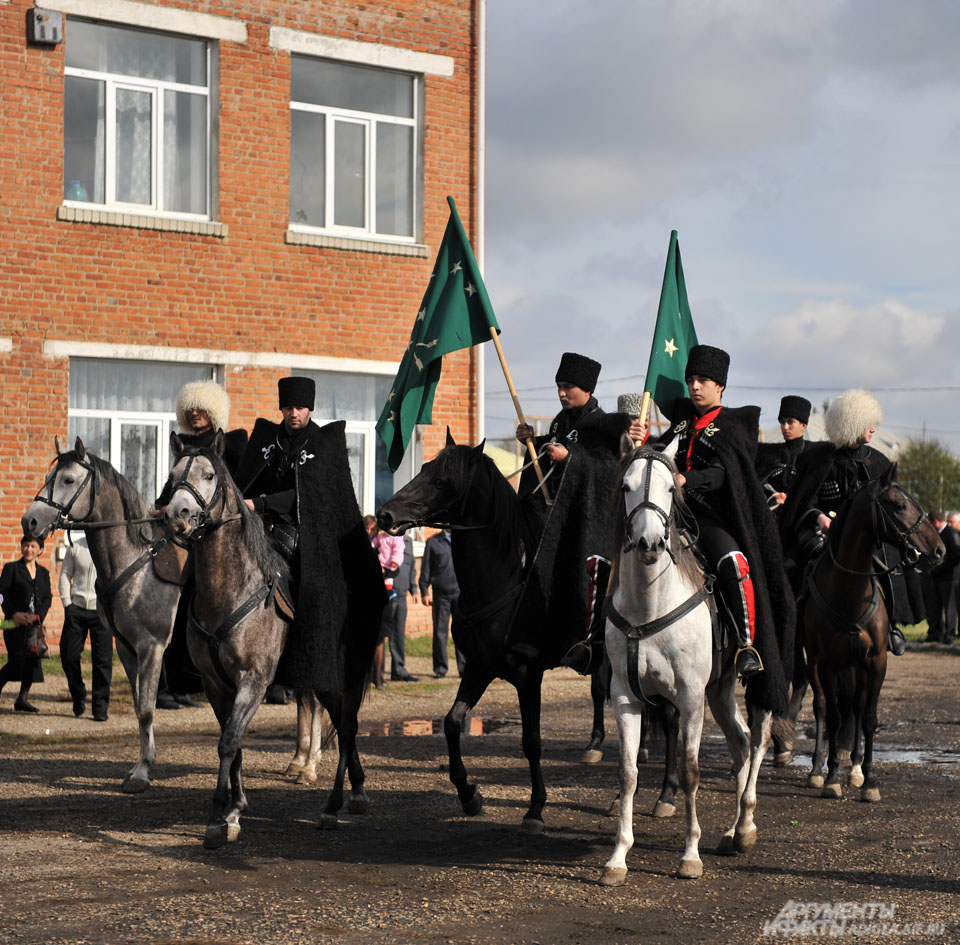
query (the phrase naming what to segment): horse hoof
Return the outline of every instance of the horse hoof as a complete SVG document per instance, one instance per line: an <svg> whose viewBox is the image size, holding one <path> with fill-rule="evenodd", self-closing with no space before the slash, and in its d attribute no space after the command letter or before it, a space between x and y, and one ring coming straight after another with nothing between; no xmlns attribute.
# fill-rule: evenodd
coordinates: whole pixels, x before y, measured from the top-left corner
<svg viewBox="0 0 960 945"><path fill-rule="evenodd" d="M626 868L621 868L605 867L599 881L599 885L610 886L620 886L625 884L628 872Z"/></svg>
<svg viewBox="0 0 960 945"><path fill-rule="evenodd" d="M610 805L605 813L606 816L611 817L619 817L620 809L620 799L618 795Z"/></svg>
<svg viewBox="0 0 960 945"><path fill-rule="evenodd" d="M295 762L291 762L283 773L284 777L295 778L301 774L304 768L303 765Z"/></svg>
<svg viewBox="0 0 960 945"><path fill-rule="evenodd" d="M658 801L653 809L652 816L656 818L666 818L674 816L676 812L676 806L662 801Z"/></svg>
<svg viewBox="0 0 960 945"><path fill-rule="evenodd" d="M603 753L602 750L594 749L585 749L581 755L580 760L581 763L590 764L597 764L601 762L603 757Z"/></svg>
<svg viewBox="0 0 960 945"><path fill-rule="evenodd" d="M820 795L825 798L836 799L842 798L842 788L840 784L836 783L830 783L824 785Z"/></svg>
<svg viewBox="0 0 960 945"><path fill-rule="evenodd" d="M465 814L469 816L476 816L482 811L483 805L483 800L479 789L475 789L471 798L467 801L462 803L462 809Z"/></svg>
<svg viewBox="0 0 960 945"><path fill-rule="evenodd" d="M338 819L336 814L321 813L317 825L319 830L333 830L337 828L338 824Z"/></svg>
<svg viewBox="0 0 960 945"><path fill-rule="evenodd" d="M869 787L867 788L863 788L861 792L861 802L878 802L882 799L878 788L874 787Z"/></svg>
<svg viewBox="0 0 960 945"><path fill-rule="evenodd" d="M774 754L774 767L785 767L789 765L793 758L794 754L792 750L789 750Z"/></svg>
<svg viewBox="0 0 960 945"><path fill-rule="evenodd" d="M643 748L638 750L637 755L637 762L644 764L648 762L649 758L649 752L647 748Z"/></svg>
<svg viewBox="0 0 960 945"><path fill-rule="evenodd" d="M358 794L349 796L347 807L350 814L366 814L369 809L369 801L365 794Z"/></svg>
<svg viewBox="0 0 960 945"><path fill-rule="evenodd" d="M683 859L677 873L677 877L683 879L693 879L700 878L703 873L703 863L699 860Z"/></svg>
<svg viewBox="0 0 960 945"><path fill-rule="evenodd" d="M735 855L739 852L732 836L728 834L721 835L716 851L717 855L731 856Z"/></svg>
<svg viewBox="0 0 960 945"><path fill-rule="evenodd" d="M203 845L205 849L217 849L227 844L236 840L239 834L239 825L220 824L211 824L206 827ZM231 840L231 827L235 828Z"/></svg>
<svg viewBox="0 0 960 945"><path fill-rule="evenodd" d="M296 783L311 786L317 784L317 776L315 771L312 772L305 768L301 770L296 778Z"/></svg>
<svg viewBox="0 0 960 945"><path fill-rule="evenodd" d="M127 777L122 783L121 788L122 792L130 794L137 794L145 792L150 784L149 779L138 777Z"/></svg>
<svg viewBox="0 0 960 945"><path fill-rule="evenodd" d="M863 786L864 782L864 777L861 770L851 770L848 780L848 786L852 788L859 788Z"/></svg>
<svg viewBox="0 0 960 945"><path fill-rule="evenodd" d="M544 833L544 824L542 819L531 817L525 817L522 821L521 828L524 833L534 835L538 835Z"/></svg>
<svg viewBox="0 0 960 945"><path fill-rule="evenodd" d="M812 774L808 776L807 782L807 786L811 788L822 788L824 784L824 776Z"/></svg>
<svg viewBox="0 0 960 945"><path fill-rule="evenodd" d="M737 833L734 838L735 846L739 852L745 852L755 846L757 837L757 831L755 826L751 831L743 833Z"/></svg>

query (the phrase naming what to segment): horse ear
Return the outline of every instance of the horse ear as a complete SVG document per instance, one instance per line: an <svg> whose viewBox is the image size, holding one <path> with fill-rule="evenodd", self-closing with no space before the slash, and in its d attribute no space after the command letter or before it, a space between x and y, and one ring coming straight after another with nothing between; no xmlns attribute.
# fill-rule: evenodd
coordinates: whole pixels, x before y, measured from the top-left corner
<svg viewBox="0 0 960 945"><path fill-rule="evenodd" d="M474 448L474 452L480 455L483 455L486 440L484 439Z"/></svg>
<svg viewBox="0 0 960 945"><path fill-rule="evenodd" d="M80 436L77 436L75 441L74 448L77 453L80 460L83 461L86 459L86 451L85 446Z"/></svg>
<svg viewBox="0 0 960 945"><path fill-rule="evenodd" d="M889 469L887 473L888 478L887 479L888 482L896 482L898 478L898 463L893 463Z"/></svg>
<svg viewBox="0 0 960 945"><path fill-rule="evenodd" d="M445 446L449 447L457 445L451 433L448 425L446 428L446 439Z"/></svg>
<svg viewBox="0 0 960 945"><path fill-rule="evenodd" d="M225 447L225 436L221 428L216 433L212 446L212 450L215 455L221 457L224 455Z"/></svg>
<svg viewBox="0 0 960 945"><path fill-rule="evenodd" d="M624 431L621 435L620 444L620 456L623 457L633 452L634 448L634 443L628 432Z"/></svg>
<svg viewBox="0 0 960 945"><path fill-rule="evenodd" d="M59 440L58 436L55 436L55 447L56 453L58 457L63 454L61 448L59 444Z"/></svg>
<svg viewBox="0 0 960 945"><path fill-rule="evenodd" d="M662 451L662 455L671 460L671 461L675 461L676 456L679 444L679 438L675 438L666 445Z"/></svg>
<svg viewBox="0 0 960 945"><path fill-rule="evenodd" d="M183 442L175 431L171 431L170 438L170 445L175 464L180 459L183 454L185 447Z"/></svg>

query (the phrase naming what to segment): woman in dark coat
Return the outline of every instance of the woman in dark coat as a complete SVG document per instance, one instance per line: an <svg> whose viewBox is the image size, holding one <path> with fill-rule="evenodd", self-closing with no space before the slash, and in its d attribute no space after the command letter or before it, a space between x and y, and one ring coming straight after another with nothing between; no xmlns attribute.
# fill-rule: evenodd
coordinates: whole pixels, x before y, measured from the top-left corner
<svg viewBox="0 0 960 945"><path fill-rule="evenodd" d="M38 620L43 623L52 601L49 571L37 561L43 549L43 542L25 536L21 541L21 558L4 566L0 575L0 593L5 624L12 620L14 625L2 631L9 661L0 669L0 692L8 681L21 681L20 691L14 705L15 711L35 713L40 711L26 699L33 683L44 681L40 657L25 655L28 626Z"/></svg>

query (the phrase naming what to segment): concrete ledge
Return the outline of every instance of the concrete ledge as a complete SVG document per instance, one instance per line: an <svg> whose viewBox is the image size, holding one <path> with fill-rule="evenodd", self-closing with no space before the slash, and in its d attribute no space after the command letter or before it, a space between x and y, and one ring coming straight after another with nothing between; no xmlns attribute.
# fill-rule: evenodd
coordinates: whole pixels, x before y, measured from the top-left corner
<svg viewBox="0 0 960 945"><path fill-rule="evenodd" d="M89 208L82 208L61 205L57 209L56 219L63 222L82 223L167 231L222 238L226 238L229 228L223 223L208 221L189 220L118 212Z"/></svg>
<svg viewBox="0 0 960 945"><path fill-rule="evenodd" d="M422 258L427 258L427 246L423 244L397 243L378 240L364 240L308 233L289 229L284 234L284 242L291 245L299 245L344 250Z"/></svg>

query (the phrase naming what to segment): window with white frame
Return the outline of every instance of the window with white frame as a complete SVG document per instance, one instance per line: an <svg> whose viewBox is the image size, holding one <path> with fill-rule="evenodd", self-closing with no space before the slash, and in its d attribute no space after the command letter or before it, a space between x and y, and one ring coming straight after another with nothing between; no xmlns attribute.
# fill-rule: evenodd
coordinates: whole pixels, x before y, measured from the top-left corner
<svg viewBox="0 0 960 945"><path fill-rule="evenodd" d="M71 447L79 435L89 451L107 460L130 481L151 502L161 491L171 465L169 446L170 432L178 430L175 411L176 396L183 385L194 380L213 379L215 371L210 365L71 358L69 377L69 442Z"/></svg>
<svg viewBox="0 0 960 945"><path fill-rule="evenodd" d="M64 121L64 203L69 206L96 206L126 212L168 214L208 220L211 214L211 125L211 82L215 72L216 44L193 38L69 18L66 31Z"/></svg>
<svg viewBox="0 0 960 945"><path fill-rule="evenodd" d="M291 228L320 229L333 235L382 238L414 242L418 227L417 198L419 168L422 78L414 74L330 60L294 55L291 59L290 220Z"/></svg>
<svg viewBox="0 0 960 945"><path fill-rule="evenodd" d="M312 377L316 384L316 401L312 420L319 425L338 420L344 421L352 480L361 511L365 514L374 512L398 489L412 478L420 463L419 437L414 437L399 469L394 474L388 466L386 448L376 432L376 421L389 393L393 377L373 374L297 371L299 375Z"/></svg>

